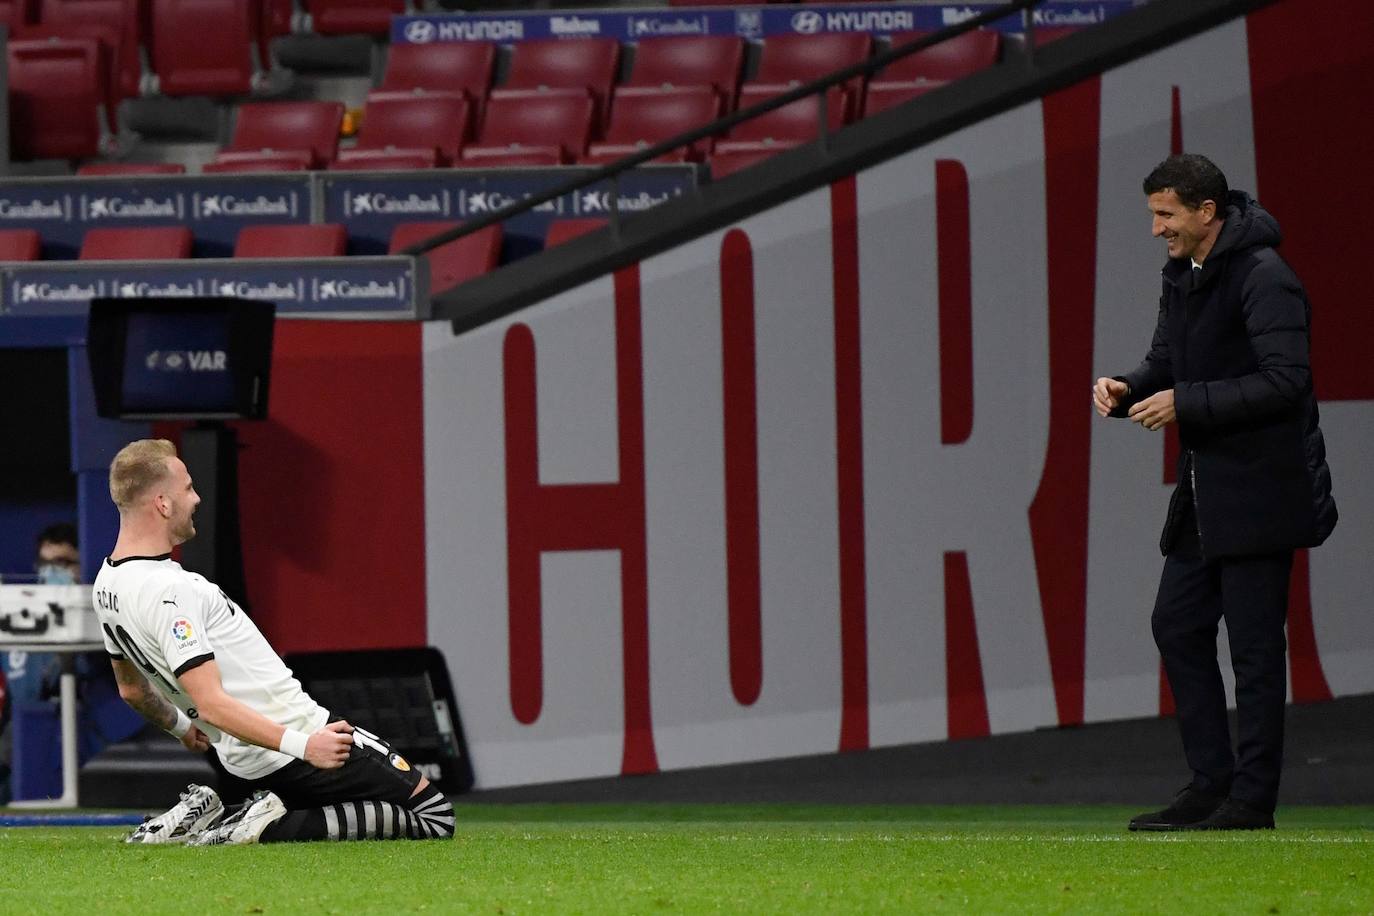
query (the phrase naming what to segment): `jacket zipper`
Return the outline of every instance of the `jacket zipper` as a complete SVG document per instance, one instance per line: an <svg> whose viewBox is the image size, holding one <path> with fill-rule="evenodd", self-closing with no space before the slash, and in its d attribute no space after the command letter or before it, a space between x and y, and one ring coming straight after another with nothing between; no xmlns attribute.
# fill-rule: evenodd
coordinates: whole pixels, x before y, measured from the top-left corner
<svg viewBox="0 0 1374 916"><path fill-rule="evenodd" d="M1206 553L1202 535L1200 506L1196 475L1196 453L1192 450L1188 450L1189 469L1194 507L1195 526L1201 552L1205 557Z"/></svg>

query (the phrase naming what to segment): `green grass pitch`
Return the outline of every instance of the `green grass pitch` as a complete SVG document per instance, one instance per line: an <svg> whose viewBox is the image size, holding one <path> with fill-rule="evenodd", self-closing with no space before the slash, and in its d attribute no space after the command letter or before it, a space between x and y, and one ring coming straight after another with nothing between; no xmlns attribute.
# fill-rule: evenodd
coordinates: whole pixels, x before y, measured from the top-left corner
<svg viewBox="0 0 1374 916"><path fill-rule="evenodd" d="M1102 807L910 807L641 805L462 805L454 841L282 845L200 849L126 846L117 842L124 831L111 828L13 828L0 830L0 914L270 913L762 913L985 912L1374 913L1374 808L1281 808L1278 831L1238 834L1130 834L1123 827L1132 810Z"/></svg>

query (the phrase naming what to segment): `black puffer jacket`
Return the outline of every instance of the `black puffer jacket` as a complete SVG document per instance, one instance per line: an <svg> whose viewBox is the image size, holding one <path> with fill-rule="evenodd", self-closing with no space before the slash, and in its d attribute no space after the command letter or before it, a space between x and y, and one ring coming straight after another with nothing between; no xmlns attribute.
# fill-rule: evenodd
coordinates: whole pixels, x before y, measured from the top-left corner
<svg viewBox="0 0 1374 916"><path fill-rule="evenodd" d="M1158 323L1149 353L1139 367L1122 377L1131 391L1113 415L1124 416L1133 403L1172 386L1183 451L1180 462L1180 488L1192 486L1203 554L1209 557L1252 554L1319 545L1329 536L1337 520L1309 362L1310 306L1300 281L1275 250L1281 239L1278 223L1246 193L1231 191L1223 227L1194 284L1189 260L1171 260L1164 268ZM1166 525L1166 539L1180 496L1176 490Z"/></svg>

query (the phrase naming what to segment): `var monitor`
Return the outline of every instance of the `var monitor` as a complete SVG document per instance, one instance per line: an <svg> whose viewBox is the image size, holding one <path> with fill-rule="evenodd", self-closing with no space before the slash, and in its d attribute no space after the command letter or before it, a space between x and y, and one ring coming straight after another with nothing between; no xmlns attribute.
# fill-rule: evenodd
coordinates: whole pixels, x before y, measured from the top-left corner
<svg viewBox="0 0 1374 916"><path fill-rule="evenodd" d="M275 307L272 303L233 298L198 297L194 298L95 299L91 301L87 341L98 416L119 419L260 419L266 417Z"/></svg>

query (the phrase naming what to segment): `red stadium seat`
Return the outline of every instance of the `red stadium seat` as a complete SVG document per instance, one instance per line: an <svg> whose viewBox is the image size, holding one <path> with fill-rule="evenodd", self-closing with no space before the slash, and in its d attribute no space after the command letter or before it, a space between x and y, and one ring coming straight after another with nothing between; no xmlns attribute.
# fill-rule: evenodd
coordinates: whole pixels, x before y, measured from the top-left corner
<svg viewBox="0 0 1374 916"><path fill-rule="evenodd" d="M430 294L438 294L468 280L486 273L495 268L499 261L502 238L500 225L493 225L439 246L423 255L429 264ZM403 249L459 225L459 222L415 222L398 224L393 231L389 246L389 254L398 254Z"/></svg>
<svg viewBox="0 0 1374 916"><path fill-rule="evenodd" d="M186 172L185 166L179 163L133 163L111 162L96 162L83 165L77 170L77 176L128 176L182 174Z"/></svg>
<svg viewBox="0 0 1374 916"><path fill-rule="evenodd" d="M342 102L296 101L295 102L249 103L240 106L232 141L203 171L212 172L235 171L288 171L322 167L336 157L338 137L344 111Z"/></svg>
<svg viewBox="0 0 1374 916"><path fill-rule="evenodd" d="M870 83L865 94L863 116L866 117L900 105L929 93L941 85L937 83Z"/></svg>
<svg viewBox="0 0 1374 916"><path fill-rule="evenodd" d="M872 77L868 86L864 106L865 116L897 106L927 93L950 82L995 65L1001 54L1001 36L998 32L979 30L962 34L898 60L884 68ZM931 33L918 31L895 33L891 36L892 47L898 47L918 40Z"/></svg>
<svg viewBox="0 0 1374 916"><path fill-rule="evenodd" d="M751 6L758 5L757 0L668 0L668 6L673 7L686 6L690 7L705 6ZM790 0L763 0L767 3L777 3L790 2Z"/></svg>
<svg viewBox="0 0 1374 916"><path fill-rule="evenodd" d="M307 0L306 8L310 16L312 31L322 35L363 34L389 35L391 16L406 13L406 0Z"/></svg>
<svg viewBox="0 0 1374 916"><path fill-rule="evenodd" d="M436 153L432 150L349 149L340 151L339 158L327 167L331 170L342 171L400 171L435 168L439 166Z"/></svg>
<svg viewBox="0 0 1374 916"><path fill-rule="evenodd" d="M293 172L308 171L312 168L308 154L299 151L276 154L265 152L260 154L250 153L223 152L217 155L216 160L202 165L201 172L205 174L236 173Z"/></svg>
<svg viewBox="0 0 1374 916"><path fill-rule="evenodd" d="M744 150L732 152L718 150L712 154L709 160L711 174L713 179L717 180L761 162L780 152L786 147L775 149L766 149Z"/></svg>
<svg viewBox="0 0 1374 916"><path fill-rule="evenodd" d="M496 44L487 42L444 42L429 44L390 44L381 88L385 90L417 90L462 91L475 100L483 100L490 90L496 54Z"/></svg>
<svg viewBox="0 0 1374 916"><path fill-rule="evenodd" d="M626 92L622 87L615 91L610 123L603 142L592 144L584 161L604 162L619 158L716 119L721 113L720 98L711 86L701 86ZM673 151L664 161L699 160L709 149L709 140Z"/></svg>
<svg viewBox="0 0 1374 916"><path fill-rule="evenodd" d="M726 141L745 141L796 143L814 140L819 134L820 117L819 110L819 96L812 95L736 125L727 136ZM843 91L833 87L827 93L827 125L832 132L844 125L843 108ZM761 103L780 94L773 87L747 85L741 90L740 103L741 110Z"/></svg>
<svg viewBox="0 0 1374 916"><path fill-rule="evenodd" d="M101 46L93 38L53 41L12 41L7 48L9 87L11 156L17 160L57 158L89 158L99 153L103 132L101 107L106 98Z"/></svg>
<svg viewBox="0 0 1374 916"><path fill-rule="evenodd" d="M509 71L502 89L492 91L497 96L504 89L560 89L581 88L591 92L599 106L603 106L619 69L620 42L610 38L589 38L574 40L553 39L524 41L515 45L511 55Z"/></svg>
<svg viewBox="0 0 1374 916"><path fill-rule="evenodd" d="M959 35L895 61L874 75L872 79L873 83L907 82L921 82L941 84L959 79L995 65L1001 54L1001 35L996 31L976 30ZM891 36L891 47L896 48L929 36L928 32L915 31L895 33Z"/></svg>
<svg viewBox="0 0 1374 916"><path fill-rule="evenodd" d="M262 225L245 227L238 233L233 256L237 258L295 258L343 256L346 251L347 237L344 227L339 224L312 224L308 225Z"/></svg>
<svg viewBox="0 0 1374 916"><path fill-rule="evenodd" d="M78 260L164 260L190 258L193 240L191 230L184 226L121 228L100 228L88 230L84 237Z"/></svg>
<svg viewBox="0 0 1374 916"><path fill-rule="evenodd" d="M787 34L768 37L764 42L759 66L751 82L781 84L805 82L816 79L838 69L861 62L871 56L873 41L868 33L835 32L810 35Z"/></svg>
<svg viewBox="0 0 1374 916"><path fill-rule="evenodd" d="M101 70L101 82L104 89L102 103L105 107L106 123L111 133L119 133L118 112L120 102L125 98L122 70L126 60L133 60L135 67L135 78L139 75L137 53L130 55L123 47L120 36L112 26L76 22L58 26L42 24L24 26L10 38L27 41L59 41L71 39L90 39L96 41L100 48Z"/></svg>
<svg viewBox="0 0 1374 916"><path fill-rule="evenodd" d="M37 230L27 229L0 230L0 262L32 261L41 259L41 239Z"/></svg>
<svg viewBox="0 0 1374 916"><path fill-rule="evenodd" d="M368 97L355 149L341 151L336 161L338 168L351 168L356 163L364 163L371 158L373 165L362 164L362 168L376 168L378 159L396 163L393 168L447 166L457 160L464 141L470 131L470 104L460 92L416 95L408 92L373 92Z"/></svg>
<svg viewBox="0 0 1374 916"><path fill-rule="evenodd" d="M546 147L533 149L519 147L511 148L497 148L469 147L464 150L463 158L454 166L464 168L516 168L554 166L568 164L570 160L559 148Z"/></svg>
<svg viewBox="0 0 1374 916"><path fill-rule="evenodd" d="M259 62L261 0L153 0L151 59L158 78L159 92L169 96L204 95L242 95L251 92L262 69Z"/></svg>
<svg viewBox="0 0 1374 916"><path fill-rule="evenodd" d="M729 36L676 36L644 39L638 43L628 86L677 87L707 85L714 87L729 107L738 89L743 65L745 45L742 38Z"/></svg>
<svg viewBox="0 0 1374 916"><path fill-rule="evenodd" d="M834 71L866 60L872 54L873 40L871 35L864 33L825 33L811 35L787 34L765 38L758 70L746 86L771 89L776 94L786 88L817 79ZM846 82L845 121L851 120L858 109L863 87L862 77Z"/></svg>
<svg viewBox="0 0 1374 916"><path fill-rule="evenodd" d="M262 5L258 37L259 59L263 67L270 67L272 61L271 42L274 38L291 34L293 30L293 21L297 14L293 0L262 0Z"/></svg>
<svg viewBox="0 0 1374 916"><path fill-rule="evenodd" d="M588 218L584 219L563 219L551 221L546 232L544 245L546 249L559 245L572 239L595 231L606 226L609 221L605 219Z"/></svg>
<svg viewBox="0 0 1374 916"><path fill-rule="evenodd" d="M1079 26L1057 26L1055 27L1041 27L1034 30L1034 41L1037 46L1042 46L1080 32L1085 27Z"/></svg>
<svg viewBox="0 0 1374 916"><path fill-rule="evenodd" d="M100 27L108 31L102 40L111 42L111 67L118 75L117 86L112 88L119 98L138 97L141 89L142 67L139 48L146 38L140 0L42 0L39 23L59 31L68 26L83 30L87 27Z"/></svg>
<svg viewBox="0 0 1374 916"><path fill-rule="evenodd" d="M14 38L18 30L30 22L30 4L25 0L0 0L0 25L6 26L10 37Z"/></svg>
<svg viewBox="0 0 1374 916"><path fill-rule="evenodd" d="M462 165L491 164L490 157L535 156L547 165L574 161L585 153L590 134L594 111L594 101L581 90L551 91L535 91L494 93L489 100L483 126L477 144L466 147L462 153ZM486 160L482 164L471 160Z"/></svg>

